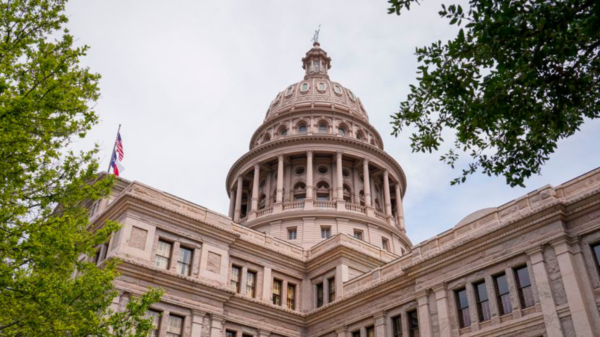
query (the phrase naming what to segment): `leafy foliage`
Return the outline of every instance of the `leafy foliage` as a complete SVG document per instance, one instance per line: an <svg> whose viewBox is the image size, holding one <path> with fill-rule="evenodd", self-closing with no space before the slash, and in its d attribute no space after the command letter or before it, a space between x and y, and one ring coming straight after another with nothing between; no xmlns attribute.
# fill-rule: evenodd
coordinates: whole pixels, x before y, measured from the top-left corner
<svg viewBox="0 0 600 337"><path fill-rule="evenodd" d="M83 257L94 255L94 247L107 241L120 226L113 221L97 229L90 231L87 204L108 195L113 182L111 177L97 178L96 149L79 153L65 150L74 138L82 137L99 119L89 105L99 97L98 81L100 76L79 65L79 59L85 55L88 47L73 47L73 38L63 26L68 21L64 13L65 0L13 0L0 3L0 336L75 336L146 335L149 327L149 320L144 318L146 308L160 297L161 291L154 290L130 302L125 312L114 314L108 309L116 293L111 283L117 275L117 261L108 259L101 269Z"/></svg>
<svg viewBox="0 0 600 337"><path fill-rule="evenodd" d="M438 41L426 47L416 49L419 65L418 86L412 86L407 98L400 105L399 112L392 116L393 134L397 136L405 126L415 126L417 131L411 137L412 151L429 152L438 149L443 141L442 132L451 129L456 137L454 145L441 159L453 167L462 151L469 153L473 160L451 184L465 182L467 176L480 170L487 175L503 175L510 186L524 186L524 180L534 174L539 174L542 166L556 149L558 140L568 137L577 132L586 119L594 119L600 117L600 2L592 0L471 0L467 11L459 5L443 5L439 15L451 24L463 27L454 39L445 43ZM408 10L416 0L390 0L389 13L401 14L402 10Z"/></svg>

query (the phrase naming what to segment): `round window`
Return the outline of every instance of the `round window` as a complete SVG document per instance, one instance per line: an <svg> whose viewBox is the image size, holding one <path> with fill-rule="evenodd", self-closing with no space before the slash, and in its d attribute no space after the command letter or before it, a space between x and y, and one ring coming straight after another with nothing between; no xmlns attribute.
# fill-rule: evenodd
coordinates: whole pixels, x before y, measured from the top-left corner
<svg viewBox="0 0 600 337"><path fill-rule="evenodd" d="M343 169L342 172L343 177L347 177L346 178L350 176L350 171L347 169Z"/></svg>
<svg viewBox="0 0 600 337"><path fill-rule="evenodd" d="M320 174L326 174L328 171L328 167L326 166L322 165L318 167L317 170Z"/></svg>
<svg viewBox="0 0 600 337"><path fill-rule="evenodd" d="M302 166L298 166L300 167L296 167L295 171L294 171L296 175L301 175L305 173L305 168Z"/></svg>

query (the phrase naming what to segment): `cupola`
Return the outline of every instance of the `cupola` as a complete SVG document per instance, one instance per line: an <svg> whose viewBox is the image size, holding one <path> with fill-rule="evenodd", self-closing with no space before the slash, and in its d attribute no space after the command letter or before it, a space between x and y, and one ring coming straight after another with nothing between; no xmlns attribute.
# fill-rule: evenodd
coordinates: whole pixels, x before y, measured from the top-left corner
<svg viewBox="0 0 600 337"><path fill-rule="evenodd" d="M331 58L327 56L327 52L320 48L320 44L317 42L315 42L312 48L307 52L305 57L302 59L303 65L303 69L305 69L305 79L314 78L329 78L327 73L331 66Z"/></svg>

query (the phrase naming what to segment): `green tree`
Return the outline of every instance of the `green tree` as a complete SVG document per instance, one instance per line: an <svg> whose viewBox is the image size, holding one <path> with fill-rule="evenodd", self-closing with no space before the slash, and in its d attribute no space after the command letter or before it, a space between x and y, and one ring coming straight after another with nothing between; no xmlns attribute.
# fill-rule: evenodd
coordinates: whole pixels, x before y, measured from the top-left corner
<svg viewBox="0 0 600 337"><path fill-rule="evenodd" d="M64 0L0 0L0 336L128 336L141 336L147 334L151 322L143 317L149 305L160 298L161 291L153 290L129 303L125 312L111 313L109 306L116 293L112 285L117 273L118 261L109 259L101 269L83 258L93 255L95 246L107 241L120 226L110 221L98 228L90 228L86 205L108 195L114 179L106 176L97 178L97 148L90 151L77 153L67 150L73 139L82 138L97 121L97 116L89 106L99 97L98 76L78 64L88 47L73 47L73 38L65 28Z"/></svg>
<svg viewBox="0 0 600 337"><path fill-rule="evenodd" d="M541 168L555 150L558 140L574 135L584 121L600 117L600 0L470 0L468 11L456 4L442 5L439 16L460 27L457 37L445 43L438 41L426 47L416 49L419 65L417 86L411 85L410 92L397 113L392 116L393 135L397 136L405 126L414 126L416 131L410 138L413 151L433 152L443 143L442 132L454 132L455 144L440 158L454 168L461 152L470 154L471 161L459 177L453 180L452 184L464 182L468 175L481 171L488 175L503 175L510 186L524 186L524 180L534 174L540 173ZM400 14L418 0L390 0L389 13Z"/></svg>

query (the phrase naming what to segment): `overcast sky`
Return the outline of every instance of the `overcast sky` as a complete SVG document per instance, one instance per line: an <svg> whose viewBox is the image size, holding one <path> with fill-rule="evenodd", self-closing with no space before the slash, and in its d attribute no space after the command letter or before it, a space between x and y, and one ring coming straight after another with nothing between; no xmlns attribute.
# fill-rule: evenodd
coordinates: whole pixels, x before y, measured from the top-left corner
<svg viewBox="0 0 600 337"><path fill-rule="evenodd" d="M322 23L320 43L332 58L331 78L349 88L360 97L370 117L370 121L382 134L386 151L397 160L406 172L408 187L404 202L408 235L415 245L452 227L465 216L481 208L498 206L547 184L557 185L599 166L600 150L600 121L587 122L578 134L562 142L541 174L529 180L525 189L508 187L502 178L477 175L461 186L450 186L448 182L459 174L439 161L439 154L415 154L410 151L408 130L397 138L391 136L390 116L408 93L408 85L415 82L417 62L413 51L434 41L450 39L457 32L438 17L440 1L426 1L400 17L387 14L387 2L383 0L343 1L228 1L72 0L67 9L70 19L69 28L80 44L87 44L92 48L82 63L102 75L101 86L102 95L95 108L102 121L75 147L88 148L97 142L101 147L102 168L107 167L117 127L120 123L125 152L123 178L141 182L225 214L228 209L225 179L230 166L247 151L251 135L262 122L269 104L279 91L303 78L301 59L310 48L314 30Z"/></svg>

